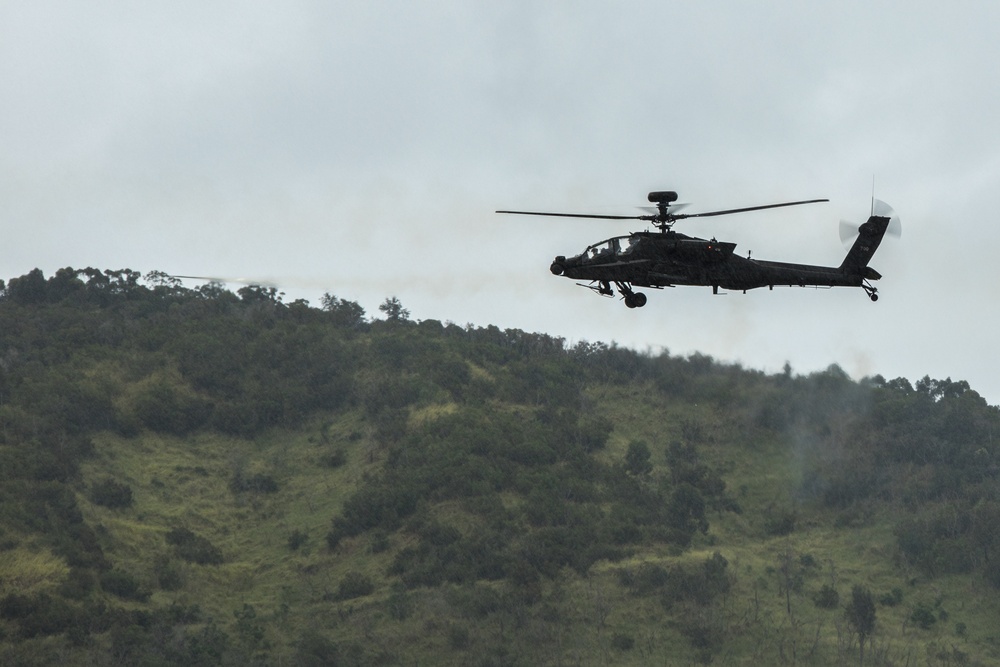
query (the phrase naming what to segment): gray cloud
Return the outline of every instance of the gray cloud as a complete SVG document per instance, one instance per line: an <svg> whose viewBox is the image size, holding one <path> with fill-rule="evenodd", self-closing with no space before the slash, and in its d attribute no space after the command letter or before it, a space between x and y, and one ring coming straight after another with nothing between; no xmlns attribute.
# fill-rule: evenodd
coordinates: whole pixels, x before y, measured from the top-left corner
<svg viewBox="0 0 1000 667"><path fill-rule="evenodd" d="M314 302L325 290L361 302L372 314L386 296L397 295L416 317L505 326L682 353L697 351L776 372L787 359L801 373L839 362L850 373L966 378L993 403L1000 402L1000 379L990 354L996 307L997 182L1000 177L999 89L992 83L998 9L980 3L760 3L385 3L304 1L283 3L0 3L0 220L6 241L0 251L0 276L86 265L205 275L257 276ZM651 293L647 308L633 312L547 273L549 260L629 229L594 221L547 221L495 216L497 207L629 213L653 189L674 188L695 210L829 196L828 205L687 224L682 231L732 240L759 258L839 264L838 220L866 217L874 174L877 195L894 206L904 221L903 239L880 250L873 263L884 276L879 304L870 304L860 291L787 289L712 297L708 289L680 288Z"/></svg>

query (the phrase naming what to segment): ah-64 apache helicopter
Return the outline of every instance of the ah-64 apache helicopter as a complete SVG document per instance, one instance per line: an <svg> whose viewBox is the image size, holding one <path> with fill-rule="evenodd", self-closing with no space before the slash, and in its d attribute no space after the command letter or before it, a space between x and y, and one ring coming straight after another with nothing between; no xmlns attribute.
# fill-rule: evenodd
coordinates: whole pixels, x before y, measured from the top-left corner
<svg viewBox="0 0 1000 667"><path fill-rule="evenodd" d="M873 302L878 300L877 288L869 282L881 279L881 275L868 265L887 230L898 235L898 218L887 204L873 199L871 217L857 229L857 236L840 267L832 267L759 260L733 254L737 244L692 237L673 231L673 223L686 218L709 217L822 202L828 199L816 199L697 213L677 213L684 204L674 204L679 196L673 191L649 192L648 200L657 206L647 215L604 215L501 210L496 213L546 216L622 220L636 219L651 222L659 231L642 231L611 238L588 247L583 253L571 257L557 256L550 266L551 273L578 280L589 280L590 284L581 284L605 296L614 295L613 283L629 308L643 307L647 300L645 294L634 290L635 286L659 289L677 285L710 286L717 295L719 288L744 291L767 286L862 287ZM846 237L843 222L840 236Z"/></svg>

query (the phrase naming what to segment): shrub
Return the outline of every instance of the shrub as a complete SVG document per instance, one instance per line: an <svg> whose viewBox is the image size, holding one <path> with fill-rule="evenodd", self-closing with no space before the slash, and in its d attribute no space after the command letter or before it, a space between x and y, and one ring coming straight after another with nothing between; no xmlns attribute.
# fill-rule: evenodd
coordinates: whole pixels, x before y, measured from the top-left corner
<svg viewBox="0 0 1000 667"><path fill-rule="evenodd" d="M289 536L287 540L287 545L290 550L296 551L308 541L308 533L299 529L295 529Z"/></svg>
<svg viewBox="0 0 1000 667"><path fill-rule="evenodd" d="M119 508L130 507L133 503L133 492L129 485L120 483L111 478L107 478L93 485L91 492L91 499L95 504L110 508Z"/></svg>
<svg viewBox="0 0 1000 667"><path fill-rule="evenodd" d="M703 605L709 605L716 597L728 593L731 587L731 583L728 573L728 560L718 552L714 552L712 556L705 559L700 568L687 565L680 565L670 570L661 597L661 603L668 611L675 602L688 600Z"/></svg>
<svg viewBox="0 0 1000 667"><path fill-rule="evenodd" d="M162 590L169 591L176 591L183 587L184 581L183 574L179 566L167 556L161 555L154 560L154 572L159 586Z"/></svg>
<svg viewBox="0 0 1000 667"><path fill-rule="evenodd" d="M175 384L164 378L155 378L141 384L132 400L132 412L146 428L156 432L183 435L202 426L211 416L212 407L209 402L201 398L185 386Z"/></svg>
<svg viewBox="0 0 1000 667"><path fill-rule="evenodd" d="M321 456L319 462L321 466L328 468L338 468L342 466L346 463L346 455L342 448L336 448L329 452L328 452Z"/></svg>
<svg viewBox="0 0 1000 667"><path fill-rule="evenodd" d="M764 533L770 536L785 536L790 534L794 531L796 522L796 513L792 510L775 508L765 519L764 524Z"/></svg>
<svg viewBox="0 0 1000 667"><path fill-rule="evenodd" d="M369 543L369 549L372 554L382 553L388 550L391 546L390 542L389 535L386 531L377 529L372 532Z"/></svg>
<svg viewBox="0 0 1000 667"><path fill-rule="evenodd" d="M650 461L651 453L647 444L640 440L633 440L629 443L625 459L625 465L626 469L630 474L637 475L642 475L650 473L653 467Z"/></svg>
<svg viewBox="0 0 1000 667"><path fill-rule="evenodd" d="M67 577L58 588L59 593L64 597L72 599L81 600L85 598L95 586L97 581L91 570L84 568L75 567L70 569Z"/></svg>
<svg viewBox="0 0 1000 667"><path fill-rule="evenodd" d="M221 564L224 560L221 551L207 539L194 533L186 528L180 527L171 530L166 536L167 542L175 547L178 556L186 561L202 565L209 564Z"/></svg>
<svg viewBox="0 0 1000 667"><path fill-rule="evenodd" d="M618 578L621 585L630 589L633 594L640 595L657 591L667 584L670 575L666 569L656 563L642 563L635 569L623 568L618 571Z"/></svg>
<svg viewBox="0 0 1000 667"><path fill-rule="evenodd" d="M230 482L230 488L233 493L246 492L268 494L277 492L279 488L277 481L271 475L264 473L255 473L248 476L244 476L241 471L237 471L233 476Z"/></svg>
<svg viewBox="0 0 1000 667"><path fill-rule="evenodd" d="M103 572L100 576L100 583L103 590L124 599L129 600L146 601L149 597L150 593L141 589L139 583L134 576L124 571L113 569Z"/></svg>
<svg viewBox="0 0 1000 667"><path fill-rule="evenodd" d="M825 609L833 609L839 607L839 592L828 584L824 584L818 593L816 593L813 598L815 606Z"/></svg>
<svg viewBox="0 0 1000 667"><path fill-rule="evenodd" d="M903 599L903 591L898 587L894 587L889 593L885 593L879 597L879 603L884 606L894 607L901 603Z"/></svg>
<svg viewBox="0 0 1000 667"><path fill-rule="evenodd" d="M42 635L52 635L61 633L79 626L82 630L87 621L86 616L77 608L58 597L53 597L43 594L30 597L11 593L0 602L0 617L17 621L20 628L20 634L26 638Z"/></svg>
<svg viewBox="0 0 1000 667"><path fill-rule="evenodd" d="M294 656L294 664L301 665L305 667L318 667L326 665L333 665L342 664L343 656L337 644L327 638L315 630L306 629L296 644L296 648Z"/></svg>
<svg viewBox="0 0 1000 667"><path fill-rule="evenodd" d="M929 609L925 604L919 604L913 611L910 616L910 620L921 628L927 630L936 623L937 619L931 609Z"/></svg>
<svg viewBox="0 0 1000 667"><path fill-rule="evenodd" d="M805 568L819 568L820 566L815 557L808 553L804 553L800 555L799 560L800 565Z"/></svg>
<svg viewBox="0 0 1000 667"><path fill-rule="evenodd" d="M369 595L376 590L374 584L368 576L362 573L354 571L350 571L345 574L339 584L336 596L336 600L345 600L352 599Z"/></svg>
<svg viewBox="0 0 1000 667"><path fill-rule="evenodd" d="M398 621L402 621L409 617L412 612L413 604L403 585L395 584L387 601L389 614L392 618Z"/></svg>
<svg viewBox="0 0 1000 667"><path fill-rule="evenodd" d="M470 634L468 628L463 625L453 624L448 627L448 638L449 646L455 650L463 650L469 647L470 639Z"/></svg>

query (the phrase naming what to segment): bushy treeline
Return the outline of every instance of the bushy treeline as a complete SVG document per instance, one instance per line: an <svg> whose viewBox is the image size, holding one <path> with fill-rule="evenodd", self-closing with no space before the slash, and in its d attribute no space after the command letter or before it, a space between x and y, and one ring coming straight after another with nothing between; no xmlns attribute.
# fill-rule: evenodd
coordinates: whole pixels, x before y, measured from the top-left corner
<svg viewBox="0 0 1000 667"><path fill-rule="evenodd" d="M327 294L316 308L301 300L286 304L275 287L246 286L233 293L213 282L191 290L166 274L65 268L48 279L38 269L0 286L0 548L9 550L36 539L64 560L70 572L57 591L8 592L0 600L0 617L22 637L64 633L80 646L101 634L126 663L144 650L163 663L208 664L224 655L260 658L265 652L251 608L223 627L191 610L122 611L148 602L150 591L118 567L79 508L82 498L115 512L131 507L136 489L107 476L86 487L79 471L99 430L136 438L148 431L180 437L208 431L251 440L276 427L297 428L319 414L328 420L349 412L368 426L368 473L331 522L324 546L335 553L346 544L392 554L385 576L395 584L386 604L389 618L405 618L411 591L447 585L474 592L483 615L539 603L545 585L567 571L584 578L597 560L615 561L649 546L665 546L679 553L710 528L713 513L742 510L721 469L704 456L704 446L749 447L763 440L785 442L805 471L797 503L758 520L765 536L793 533L799 513L820 509L848 528L886 504L898 508L898 556L928 573L976 572L1000 588L1000 513L994 433L1000 433L999 413L964 382L870 378L856 383L836 366L811 375L765 374L697 355L646 354L602 343L567 344L562 338L513 330L413 321L397 299L382 304L383 319L371 318L355 303ZM688 406L700 416L663 425L664 442L629 441L624 454L608 454L618 415L590 398L594 386L641 390L655 404ZM726 559L719 553L697 570L623 569L622 584L662 592L663 605L727 591ZM174 525L164 535L164 553L153 568L162 591L184 587L175 558L197 567L225 562L227 555L187 525ZM364 660L364 651L307 633L296 640L301 656ZM226 482L233 495L278 491L274 477L239 469ZM330 600L355 600L377 592L374 580L354 572ZM692 644L707 651L723 641L701 624L690 631ZM343 450L323 434L330 469L344 463ZM178 638L167 651L155 643L168 630Z"/></svg>

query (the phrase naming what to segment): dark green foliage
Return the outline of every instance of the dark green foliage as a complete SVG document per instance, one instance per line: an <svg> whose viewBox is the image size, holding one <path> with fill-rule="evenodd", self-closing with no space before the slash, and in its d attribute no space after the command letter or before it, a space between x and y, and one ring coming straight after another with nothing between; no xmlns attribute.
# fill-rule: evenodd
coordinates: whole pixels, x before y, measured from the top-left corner
<svg viewBox="0 0 1000 667"><path fill-rule="evenodd" d="M701 427L695 423L689 422L683 425L683 430L688 438L688 442L674 441L668 446L665 453L671 481L673 485L687 484L696 489L712 509L719 511L725 510L739 513L740 509L738 504L726 494L726 485L719 470L713 469L702 462L695 445L692 441L700 438Z"/></svg>
<svg viewBox="0 0 1000 667"><path fill-rule="evenodd" d="M700 605L708 605L718 597L727 594L732 586L728 571L728 560L718 552L714 552L712 556L708 557L700 566L677 566L671 569L662 590L661 601L664 607L669 609L676 603L684 601L694 602Z"/></svg>
<svg viewBox="0 0 1000 667"><path fill-rule="evenodd" d="M413 610L413 605L410 597L403 586L394 585L387 601L388 612L391 618L398 621L404 620L410 616Z"/></svg>
<svg viewBox="0 0 1000 667"><path fill-rule="evenodd" d="M454 650L464 650L468 648L470 643L470 633L466 626L459 624L453 624L448 627L448 646Z"/></svg>
<svg viewBox="0 0 1000 667"><path fill-rule="evenodd" d="M59 594L68 599L82 600L88 596L95 588L97 584L97 579L91 570L84 568L71 568L69 573L58 589Z"/></svg>
<svg viewBox="0 0 1000 667"><path fill-rule="evenodd" d="M1000 561L994 559L984 564L984 576L987 582L995 589L1000 589Z"/></svg>
<svg viewBox="0 0 1000 667"><path fill-rule="evenodd" d="M765 515L764 528L765 534L772 536L783 536L791 534L795 529L796 515L794 510L783 508L771 508Z"/></svg>
<svg viewBox="0 0 1000 667"><path fill-rule="evenodd" d="M287 545L290 550L296 551L308 541L308 533L299 529L295 529L289 536L287 540Z"/></svg>
<svg viewBox="0 0 1000 667"><path fill-rule="evenodd" d="M369 549L373 554L382 553L388 550L391 544L388 532L381 530L374 530L372 532L369 544Z"/></svg>
<svg viewBox="0 0 1000 667"><path fill-rule="evenodd" d="M973 569L975 552L970 549L971 545L969 540L970 524L969 514L956 515L950 503L936 508L931 506L916 516L901 521L895 529L899 548L906 559L932 575L952 573L966 573Z"/></svg>
<svg viewBox="0 0 1000 667"><path fill-rule="evenodd" d="M612 635L610 642L612 648L619 651L629 651L633 649L635 645L635 640L631 635L619 632L617 632Z"/></svg>
<svg viewBox="0 0 1000 667"><path fill-rule="evenodd" d="M110 569L100 574L100 584L102 589L107 592L126 600L132 600L143 601L149 598L150 593L142 589L137 579L132 575L125 571L114 569Z"/></svg>
<svg viewBox="0 0 1000 667"><path fill-rule="evenodd" d="M684 547L688 545L696 531L707 533L709 525L705 515L706 507L704 499L698 489L687 483L683 483L674 488L669 500L667 514L667 523L673 540Z"/></svg>
<svg viewBox="0 0 1000 667"><path fill-rule="evenodd" d="M0 600L0 618L16 621L22 637L29 638L44 635L52 635L66 632L75 627L86 628L86 617L82 609L56 596L51 596L43 593L31 596L11 594Z"/></svg>
<svg viewBox="0 0 1000 667"><path fill-rule="evenodd" d="M436 586L444 582L466 583L482 579L496 580L505 577L510 558L509 547L500 534L483 528L467 537L451 526L431 522L419 527L417 531L421 541L414 547L407 547L398 552L388 572L399 577L403 584L410 588L421 586Z"/></svg>
<svg viewBox="0 0 1000 667"><path fill-rule="evenodd" d="M416 509L419 497L416 489L396 487L389 485L373 485L364 487L346 501L341 515L333 519L333 526L326 538L330 549L335 548L342 538L351 537L371 528L380 527L392 530L398 527L400 520L412 514Z"/></svg>
<svg viewBox="0 0 1000 667"><path fill-rule="evenodd" d="M164 555L160 555L155 558L154 563L154 573L156 577L157 583L162 590L171 591L175 591L181 589L184 584L183 572L176 562Z"/></svg>
<svg viewBox="0 0 1000 667"><path fill-rule="evenodd" d="M335 469L344 465L347 460L345 452L342 448L336 448L320 456L319 462L323 467Z"/></svg>
<svg viewBox="0 0 1000 667"><path fill-rule="evenodd" d="M314 630L306 630L296 644L294 663L303 667L325 667L343 664L342 655L338 645Z"/></svg>
<svg viewBox="0 0 1000 667"><path fill-rule="evenodd" d="M166 534L166 542L174 546L176 554L182 559L195 564L204 565L220 564L224 561L221 551L206 538L196 534L185 528L179 527L173 529Z"/></svg>
<svg viewBox="0 0 1000 667"><path fill-rule="evenodd" d="M260 472L247 475L242 472L242 470L238 470L231 479L229 485L231 490L235 493L248 492L246 493L267 494L275 493L280 489L277 481L269 474Z"/></svg>
<svg viewBox="0 0 1000 667"><path fill-rule="evenodd" d="M626 469L630 474L637 475L647 474L652 471L651 454L648 445L642 441L634 440L629 443L625 458L625 465Z"/></svg>
<svg viewBox="0 0 1000 667"><path fill-rule="evenodd" d="M815 526L817 506L835 526L862 525L882 503L894 511L899 561L926 576L967 573L1000 589L1000 501L995 490L1000 464L993 450L1000 414L961 380L853 380L837 366L805 376L759 374L697 354L682 358L583 342L569 349L561 338L512 330L412 321L397 300L387 299L386 320L368 322L359 305L326 294L321 311L301 301L288 304L274 287L245 287L234 295L216 283L189 290L165 274L150 274L145 287L135 272L63 269L48 279L38 270L0 285L0 550L38 544L69 564L68 576L42 593L0 599L7 643L61 633L82 662L125 664L393 664L399 659L378 646L381 623L413 622L435 595L462 616L433 627L441 644L486 665L526 661L503 645L479 647L486 637L513 636L550 611L563 581L590 574L594 563L712 545L709 522L719 512L741 510L727 491L726 448L792 447L804 481L761 514L753 492L740 495L756 512L746 523L771 536ZM388 563L388 596L375 595L380 579L353 571L328 593L329 600L369 599L342 605L337 644L316 631L282 639L284 654L266 655L289 609L243 608L217 622L184 610L159 608L145 587L181 591L192 565L221 564L224 555L210 540L181 527L167 533L165 553L123 557L114 529L88 523L76 500L82 495L110 509L133 505L133 488L111 477L84 477L106 459L82 465L109 431L128 438L152 431L195 446L210 430L252 441L270 428L314 428L326 424L304 457L330 470L331 484L353 485L327 533L328 560L374 554L373 562ZM696 650L694 660L709 662L727 634L716 607L728 596L732 577L725 557L678 567L666 560L615 569L628 594L659 599ZM274 499L232 498L261 512L299 492L276 461L273 473L238 469L228 481L234 494L282 494ZM668 406L647 424L621 423L618 391ZM816 558L788 555L781 587L815 591ZM262 536L297 551L310 544L303 530ZM632 634L607 632L601 645L620 651L636 650ZM911 624L945 622L944 609L917 606ZM835 589L826 585L813 595L818 607L845 608ZM877 598L882 606L903 604L896 589ZM361 606L375 609L373 621L349 617ZM601 451L634 437L623 454ZM364 627L365 642L350 639L351 628ZM866 645L865 625L850 623Z"/></svg>
<svg viewBox="0 0 1000 667"><path fill-rule="evenodd" d="M180 387L163 378L151 380L143 385L133 400L132 407L134 413L143 426L153 431L176 435L184 435L206 424L211 416L211 404L184 387Z"/></svg>
<svg viewBox="0 0 1000 667"><path fill-rule="evenodd" d="M408 310L404 308L398 298L394 297L387 298L379 307L379 310L386 315L387 321L396 323L408 321L410 314Z"/></svg>
<svg viewBox="0 0 1000 667"><path fill-rule="evenodd" d="M374 592L375 588L374 584L368 575L354 571L346 573L339 583L335 597L336 600L347 600L367 596Z"/></svg>
<svg viewBox="0 0 1000 667"><path fill-rule="evenodd" d="M111 508L121 508L130 507L133 502L133 493L131 487L126 484L120 483L111 478L107 478L93 485L91 492L91 500L96 504Z"/></svg>
<svg viewBox="0 0 1000 667"><path fill-rule="evenodd" d="M885 593L879 597L878 602L884 606L894 607L900 604L903 599L903 592L901 588L895 587L889 592Z"/></svg>
<svg viewBox="0 0 1000 667"><path fill-rule="evenodd" d="M598 414L588 413L580 416L576 431L576 440L584 452L593 452L604 448L613 429L613 424L610 419Z"/></svg>
<svg viewBox="0 0 1000 667"><path fill-rule="evenodd" d="M814 595L813 600L817 607L825 609L834 609L838 607L840 603L840 597L838 591L828 584L824 584L818 592Z"/></svg>
<svg viewBox="0 0 1000 667"><path fill-rule="evenodd" d="M908 619L919 627L925 630L929 629L937 622L937 618L931 608L921 603L916 606Z"/></svg>
<svg viewBox="0 0 1000 667"><path fill-rule="evenodd" d="M365 323L365 312L363 308L356 303L341 299L326 292L320 299L322 308L329 313L334 324L343 328L352 329L359 329L364 327Z"/></svg>
<svg viewBox="0 0 1000 667"><path fill-rule="evenodd" d="M244 604L241 609L237 609L233 613L236 623L236 631L238 636L246 649L251 653L260 649L267 647L267 643L264 639L265 634L264 629L257 620L257 613L254 605Z"/></svg>
<svg viewBox="0 0 1000 667"><path fill-rule="evenodd" d="M618 580L621 585L628 588L633 595L647 595L658 591L666 585L671 575L666 568L654 563L643 563L636 568L623 568L618 570Z"/></svg>
<svg viewBox="0 0 1000 667"><path fill-rule="evenodd" d="M845 608L845 618L850 628L857 634L859 647L859 662L863 664L864 650L865 644L871 637L875 630L876 618L876 607L871 592L861 585L855 584L852 588L851 597Z"/></svg>

